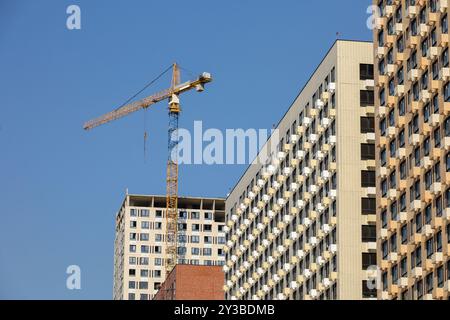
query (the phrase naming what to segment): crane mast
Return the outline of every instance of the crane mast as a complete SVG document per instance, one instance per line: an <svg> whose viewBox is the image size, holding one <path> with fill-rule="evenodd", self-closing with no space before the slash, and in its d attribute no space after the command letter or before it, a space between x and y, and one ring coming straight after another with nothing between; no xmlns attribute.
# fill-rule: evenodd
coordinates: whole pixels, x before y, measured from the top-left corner
<svg viewBox="0 0 450 320"><path fill-rule="evenodd" d="M163 100L169 99L168 155L167 166L166 191L166 234L165 267L167 276L177 263L178 257L178 236L179 232L178 227L178 122L181 111L179 98L180 94L194 89L199 92L203 92L205 84L211 82L213 77L208 73L203 73L196 79L184 83L180 83L181 78L179 66L175 63L172 67L172 80L171 87L139 101L133 102L85 123L84 129L89 130L102 125L113 121L140 110L145 109L154 104Z"/></svg>
<svg viewBox="0 0 450 320"><path fill-rule="evenodd" d="M177 243L178 241L178 161L178 125L179 115L181 111L180 108L179 98L177 94L172 94L169 103L169 117L168 140L168 153L166 191L166 242L165 261L166 275L170 272L177 263L178 249ZM172 88L175 88L179 84L180 78L179 70L177 64L174 63L172 81Z"/></svg>

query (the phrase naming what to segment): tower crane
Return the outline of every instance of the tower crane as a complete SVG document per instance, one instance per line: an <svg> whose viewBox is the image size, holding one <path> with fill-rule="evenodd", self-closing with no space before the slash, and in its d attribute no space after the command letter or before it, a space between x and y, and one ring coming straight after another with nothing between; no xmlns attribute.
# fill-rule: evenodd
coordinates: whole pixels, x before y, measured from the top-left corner
<svg viewBox="0 0 450 320"><path fill-rule="evenodd" d="M89 121L84 124L84 129L89 130L118 119L142 109L146 109L152 105L167 99L169 103L168 111L169 115L168 140L168 155L166 185L166 240L165 260L166 276L173 268L177 262L178 251L177 249L178 227L178 124L179 116L181 111L179 95L193 89L199 92L204 91L205 84L212 81L211 74L204 72L196 79L182 83L180 83L180 69L177 63L174 63L172 67L172 78L171 87L141 100L127 104L111 112Z"/></svg>

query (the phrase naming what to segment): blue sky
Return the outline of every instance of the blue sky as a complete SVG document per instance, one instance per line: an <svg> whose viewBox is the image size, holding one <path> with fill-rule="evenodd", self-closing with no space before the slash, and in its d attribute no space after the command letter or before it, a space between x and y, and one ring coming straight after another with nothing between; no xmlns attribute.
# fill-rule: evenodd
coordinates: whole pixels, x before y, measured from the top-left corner
<svg viewBox="0 0 450 320"><path fill-rule="evenodd" d="M280 119L336 38L337 31L343 39L370 40L372 35L366 27L368 1L352 0L303 1L293 0L280 1L242 0L223 1L89 0L0 0L0 7L0 284L0 299L112 299L114 218L127 187L131 193L164 194L167 151L167 105L164 101L145 113L141 112L86 133L82 129L83 122L114 109L175 61L196 73L209 70L215 79L203 94L190 93L183 95L180 127L191 129L195 120L202 120L204 128L270 128ZM244 171L245 165L205 166L196 165L180 167L180 194L196 196L225 196ZM82 15L82 30L70 31L66 28L66 8L72 4L80 5ZM82 290L66 290L66 267L73 264L80 265L82 273ZM169 85L170 77L165 77L145 93L150 94ZM144 117L149 137L146 159L144 157ZM184 73L183 80L192 78Z"/></svg>

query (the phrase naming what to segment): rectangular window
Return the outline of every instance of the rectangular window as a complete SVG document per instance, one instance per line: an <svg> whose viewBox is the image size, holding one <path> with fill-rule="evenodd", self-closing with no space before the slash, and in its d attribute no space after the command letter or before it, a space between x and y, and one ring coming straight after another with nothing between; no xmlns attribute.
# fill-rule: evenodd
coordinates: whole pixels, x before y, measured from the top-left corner
<svg viewBox="0 0 450 320"><path fill-rule="evenodd" d="M360 80L374 79L374 68L373 64L360 64Z"/></svg>
<svg viewBox="0 0 450 320"><path fill-rule="evenodd" d="M360 106L364 107L367 106L373 106L374 104L374 91L370 90L361 90L360 93Z"/></svg>
<svg viewBox="0 0 450 320"><path fill-rule="evenodd" d="M362 210L362 214L376 214L376 199L374 198L362 198L361 200Z"/></svg>
<svg viewBox="0 0 450 320"><path fill-rule="evenodd" d="M362 187L375 187L375 171L361 171L361 181Z"/></svg>
<svg viewBox="0 0 450 320"><path fill-rule="evenodd" d="M362 264L363 270L367 270L368 267L377 265L377 260L376 253L363 253L362 256Z"/></svg>
<svg viewBox="0 0 450 320"><path fill-rule="evenodd" d="M361 117L360 120L360 132L363 133L374 133L375 131L374 117Z"/></svg>
<svg viewBox="0 0 450 320"><path fill-rule="evenodd" d="M375 144L361 144L361 160L375 160Z"/></svg>
<svg viewBox="0 0 450 320"><path fill-rule="evenodd" d="M362 225L362 242L375 242L376 240L376 226L374 225Z"/></svg>

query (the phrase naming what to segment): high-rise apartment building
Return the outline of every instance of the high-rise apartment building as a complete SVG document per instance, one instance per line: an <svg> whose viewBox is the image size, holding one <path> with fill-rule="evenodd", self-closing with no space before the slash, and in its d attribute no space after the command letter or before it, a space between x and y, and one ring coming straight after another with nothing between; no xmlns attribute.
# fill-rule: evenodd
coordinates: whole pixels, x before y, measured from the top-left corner
<svg viewBox="0 0 450 320"><path fill-rule="evenodd" d="M132 195L127 194L116 217L114 267L114 290L113 297L117 300L143 300L152 299L166 278L165 262L165 226L166 196ZM213 266L222 266L224 262L224 252L225 236L224 229L225 206L224 199L214 198L196 198L180 197L178 201L179 214L178 237L178 261L180 265L187 264Z"/></svg>
<svg viewBox="0 0 450 320"><path fill-rule="evenodd" d="M376 264L375 144L374 115L373 44L369 42L336 41L278 125L278 135L272 135L266 144L272 157L264 164L253 162L236 185L226 200L227 239L225 272L226 282L224 287L227 299L353 299L376 298L376 291L367 286L368 267Z"/></svg>
<svg viewBox="0 0 450 320"><path fill-rule="evenodd" d="M385 0L373 2L380 12L374 31L375 72L377 188L377 209L378 263L380 270L378 297L382 299L448 299L450 274L450 172L450 71L448 45L449 40L448 23L448 0Z"/></svg>

